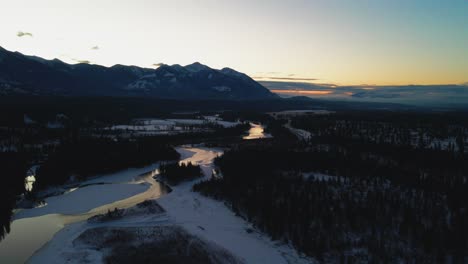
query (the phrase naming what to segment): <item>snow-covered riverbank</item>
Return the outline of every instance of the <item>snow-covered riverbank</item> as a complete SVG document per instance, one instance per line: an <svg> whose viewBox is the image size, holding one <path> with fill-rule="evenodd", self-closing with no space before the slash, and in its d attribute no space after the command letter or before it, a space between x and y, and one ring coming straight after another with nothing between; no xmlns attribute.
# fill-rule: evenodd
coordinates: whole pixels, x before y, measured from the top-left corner
<svg viewBox="0 0 468 264"><path fill-rule="evenodd" d="M152 177L159 164L156 163L142 168L133 168L110 174L100 176L81 183L80 186L57 195L46 198L46 206L36 208L19 210L14 216L10 232L0 243L0 263L23 263L32 255L43 246L60 230L68 224L84 220L94 215L99 214L115 207L130 207L146 199L158 197L165 191L161 185L155 182Z"/></svg>
<svg viewBox="0 0 468 264"><path fill-rule="evenodd" d="M98 227L117 227L121 230L138 227L142 234L146 233L145 228L153 229L157 226L176 226L181 227L191 235L198 237L202 240L226 250L244 263L310 263L311 260L300 255L291 247L282 243L273 241L266 235L257 231L247 222L230 211L223 202L213 200L191 191L192 187L195 183L211 176L213 168L213 160L224 152L220 149L197 147L181 147L176 149L181 155L181 162L190 162L200 165L205 177L197 180L182 183L172 188L172 192L156 200L166 211L162 214L151 214L135 217L124 217L116 221L100 223L90 223L83 221L68 225L55 235L53 239L30 259L29 263L77 263L90 260L99 262L105 253L94 250L77 248L74 241L87 230Z"/></svg>
<svg viewBox="0 0 468 264"><path fill-rule="evenodd" d="M172 188L172 192L158 200L159 203L167 212L168 217L178 225L182 226L192 234L193 234L222 246L233 254L247 263L310 263L311 260L301 256L292 248L288 245L273 241L266 235L256 231L248 222L237 216L222 202L214 200L191 191L192 186L197 182L204 179L199 179L191 182L186 182ZM205 178L210 177L213 167L213 159L222 154L222 150L216 149L192 148L178 148L177 150L181 155L181 162L190 162L200 165L205 175Z"/></svg>

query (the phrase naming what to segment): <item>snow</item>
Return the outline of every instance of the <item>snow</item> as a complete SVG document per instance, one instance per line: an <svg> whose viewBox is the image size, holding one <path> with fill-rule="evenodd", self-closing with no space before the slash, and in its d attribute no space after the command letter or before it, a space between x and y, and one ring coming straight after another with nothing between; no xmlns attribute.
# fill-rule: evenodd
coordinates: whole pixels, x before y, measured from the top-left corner
<svg viewBox="0 0 468 264"><path fill-rule="evenodd" d="M155 134L162 134L181 133L188 132L182 128L185 126L204 126L210 124L217 124L225 128L233 127L241 123L237 122L224 121L219 118L208 116L201 119L138 119L134 120L133 124L129 125L114 125L107 128L109 130L129 131L138 132L143 132L146 134L152 133Z"/></svg>
<svg viewBox="0 0 468 264"><path fill-rule="evenodd" d="M139 182L136 178L140 175L145 173L149 171L157 169L159 167L159 163L154 163L150 165L140 168L131 168L114 173L108 174L99 175L83 182L80 184L83 185L102 183L130 183Z"/></svg>
<svg viewBox="0 0 468 264"><path fill-rule="evenodd" d="M238 122L234 122L226 121L218 121L220 120L216 121L217 124L223 126L225 128L234 127L242 123Z"/></svg>
<svg viewBox="0 0 468 264"><path fill-rule="evenodd" d="M75 214L86 213L92 209L112 202L130 197L147 190L149 186L144 184L100 184L80 188L74 191L69 192L63 195L50 197L45 199L47 205L42 207L29 209L20 211L15 215L15 219L19 219L27 217L34 217L49 214Z"/></svg>
<svg viewBox="0 0 468 264"><path fill-rule="evenodd" d="M292 248L288 245L277 242L271 241L269 237L257 231L248 234L247 229L254 229L251 224L238 217L221 202L212 199L191 191L192 186L201 179L193 181L184 183L177 186L172 187L173 191L169 194L162 197L158 200L159 204L166 210L168 216L177 224L183 227L192 234L213 242L225 248L233 254L247 263L309 263L313 261L300 255ZM177 151L181 154L182 158L181 162L191 162L200 165L205 175L211 175L213 168L213 159L222 154L222 150L216 149L194 148L178 148Z"/></svg>
<svg viewBox="0 0 468 264"><path fill-rule="evenodd" d="M192 125L201 125L207 122L205 121L207 120L199 119L168 119L168 121L171 121L177 123L175 124Z"/></svg>
<svg viewBox="0 0 468 264"><path fill-rule="evenodd" d="M50 193L60 193L60 195L46 199L49 204L42 208L19 210L14 216L14 220L11 224L11 231L0 244L1 263L24 263L32 254L43 246L59 231L66 225L67 229L70 223L79 222L89 217L117 207L122 208L130 207L142 201L160 196L163 191L151 176L160 164L156 163L142 168L133 168L118 172L99 176L84 182L78 187L72 188L68 185L43 192L39 195ZM67 199L69 204L57 201L60 197ZM89 184L97 184L99 183L116 183L103 185L85 186ZM79 213L75 215L61 215L57 213L75 213ZM151 187L139 184L143 182L151 183ZM51 214L42 215L47 212ZM49 263L47 261L38 263ZM65 190L69 191L62 194Z"/></svg>
<svg viewBox="0 0 468 264"><path fill-rule="evenodd" d="M299 254L289 245L276 241L272 241L268 236L257 231L252 225L236 215L221 202L212 199L191 191L194 184L209 177L214 168L213 159L222 154L224 150L220 149L198 147L180 147L176 149L181 155L181 163L191 162L200 165L205 177L174 186L172 192L161 197L157 201L165 209L165 213L143 215L139 214L110 222L98 223L78 222L67 225L55 235L53 239L29 259L29 263L77 263L87 260L93 262L102 262L102 253L96 250L83 247L72 242L85 231L95 227L125 227L132 228L139 227L139 233L151 232L151 228L163 226L179 226L191 234L227 250L236 257L246 263L310 263L314 261ZM131 175L127 173L121 173L118 180L129 179L123 175ZM87 193L81 193L81 198L86 199ZM79 189L69 194L78 193ZM249 228L254 232L246 232ZM102 177L98 180L103 181ZM98 195L107 195L103 193ZM77 199L78 195L73 198Z"/></svg>
<svg viewBox="0 0 468 264"><path fill-rule="evenodd" d="M303 140L307 140L311 139L311 133L307 131L302 129L298 129L293 127L289 124L286 124L285 127L298 138Z"/></svg>

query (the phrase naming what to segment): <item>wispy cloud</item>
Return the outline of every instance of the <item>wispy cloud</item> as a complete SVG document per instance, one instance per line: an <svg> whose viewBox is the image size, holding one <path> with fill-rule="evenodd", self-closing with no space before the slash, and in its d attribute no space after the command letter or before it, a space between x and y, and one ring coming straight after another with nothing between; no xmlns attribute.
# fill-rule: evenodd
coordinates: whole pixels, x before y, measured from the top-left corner
<svg viewBox="0 0 468 264"><path fill-rule="evenodd" d="M282 94L302 95L328 95L333 94L333 91L329 90L330 91L322 90L295 90L281 89L275 90L277 89L272 89L271 92Z"/></svg>
<svg viewBox="0 0 468 264"><path fill-rule="evenodd" d="M302 82L307 81L305 82L312 81L316 81L320 79L313 78L309 78L293 77L286 77L268 76L257 76L252 78L262 80L268 80L287 81L298 81ZM291 76L290 74L289 76ZM292 76L294 76L293 74Z"/></svg>
<svg viewBox="0 0 468 264"><path fill-rule="evenodd" d="M163 65L165 63L153 63L152 66L157 67L159 67Z"/></svg>
<svg viewBox="0 0 468 264"><path fill-rule="evenodd" d="M17 34L18 37L33 37L33 34L29 32L18 31Z"/></svg>
<svg viewBox="0 0 468 264"><path fill-rule="evenodd" d="M91 50L98 50L101 48L98 46L95 46L91 47Z"/></svg>
<svg viewBox="0 0 468 264"><path fill-rule="evenodd" d="M87 60L71 59L74 61L80 63L89 64L92 62L88 60Z"/></svg>

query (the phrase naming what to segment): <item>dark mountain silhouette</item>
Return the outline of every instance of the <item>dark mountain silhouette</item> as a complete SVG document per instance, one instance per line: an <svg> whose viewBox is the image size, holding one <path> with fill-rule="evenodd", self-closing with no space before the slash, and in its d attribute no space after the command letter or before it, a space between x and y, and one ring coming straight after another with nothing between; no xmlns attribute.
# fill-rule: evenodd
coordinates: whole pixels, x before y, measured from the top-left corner
<svg viewBox="0 0 468 264"><path fill-rule="evenodd" d="M17 52L10 52L0 47L0 94L5 95L49 95L72 96L133 96L186 99L263 99L276 98L277 96L248 76L229 68L219 70L208 67L197 62L186 66L174 65L162 65L156 69L142 68L134 66L115 65L111 67L107 67L82 63L73 65L65 63L57 59L49 60L34 56L27 56Z"/></svg>

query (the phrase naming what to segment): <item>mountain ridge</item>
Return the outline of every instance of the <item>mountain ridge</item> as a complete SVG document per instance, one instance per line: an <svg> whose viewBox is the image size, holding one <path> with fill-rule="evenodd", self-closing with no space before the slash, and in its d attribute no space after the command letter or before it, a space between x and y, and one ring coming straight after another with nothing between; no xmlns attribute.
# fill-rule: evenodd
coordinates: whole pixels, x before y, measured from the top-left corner
<svg viewBox="0 0 468 264"><path fill-rule="evenodd" d="M232 100L271 99L279 97L245 74L229 68L215 69L197 62L184 66L163 64L155 69L117 64L110 67L86 63L68 64L58 59L48 60L36 56L24 55L18 52L12 52L0 47L0 95L43 95L78 96L133 96L181 99L228 99Z"/></svg>

